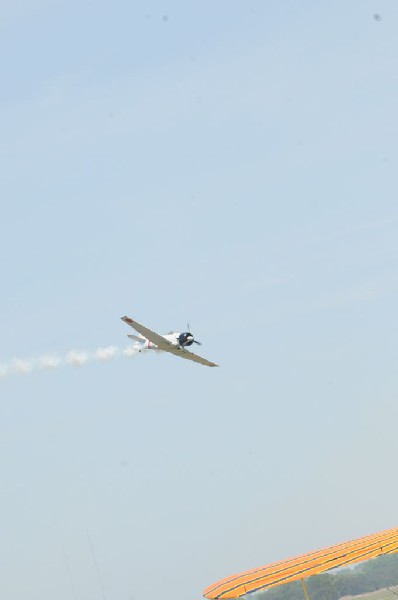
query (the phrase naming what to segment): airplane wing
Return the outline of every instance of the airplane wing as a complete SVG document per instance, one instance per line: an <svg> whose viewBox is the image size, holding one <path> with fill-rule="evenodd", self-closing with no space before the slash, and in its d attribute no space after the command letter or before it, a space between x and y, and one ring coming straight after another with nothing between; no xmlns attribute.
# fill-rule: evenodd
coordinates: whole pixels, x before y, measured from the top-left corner
<svg viewBox="0 0 398 600"><path fill-rule="evenodd" d="M132 319L126 316L120 318L148 340L153 343L157 345L160 349L165 350L169 350L170 347L172 347L172 344L162 336L145 327Z"/></svg>
<svg viewBox="0 0 398 600"><path fill-rule="evenodd" d="M217 367L218 365L198 355L183 348L176 348L170 345L168 348L163 349L173 354L182 358L187 359L200 364L211 367Z"/></svg>
<svg viewBox="0 0 398 600"><path fill-rule="evenodd" d="M218 365L210 361L183 348L177 348L162 336L145 327L127 316L120 318L151 342L157 345L159 349L169 352L175 355L209 367L216 367Z"/></svg>

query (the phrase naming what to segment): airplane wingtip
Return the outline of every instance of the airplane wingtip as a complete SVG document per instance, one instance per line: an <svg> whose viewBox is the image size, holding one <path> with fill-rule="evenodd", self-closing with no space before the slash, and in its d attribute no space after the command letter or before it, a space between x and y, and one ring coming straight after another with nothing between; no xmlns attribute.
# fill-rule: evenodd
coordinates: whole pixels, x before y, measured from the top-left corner
<svg viewBox="0 0 398 600"><path fill-rule="evenodd" d="M127 323L129 323L129 324L133 322L133 321L130 317L126 316L122 316L124 317L121 317L121 321L122 320Z"/></svg>

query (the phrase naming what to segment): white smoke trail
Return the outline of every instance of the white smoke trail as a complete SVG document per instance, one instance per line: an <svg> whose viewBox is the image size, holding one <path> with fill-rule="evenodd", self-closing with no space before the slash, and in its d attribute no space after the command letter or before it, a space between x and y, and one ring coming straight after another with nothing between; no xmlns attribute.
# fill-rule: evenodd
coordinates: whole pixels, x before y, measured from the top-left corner
<svg viewBox="0 0 398 600"><path fill-rule="evenodd" d="M51 369L55 369L61 365L62 361L58 356L52 355L44 355L39 358L39 363L41 368L51 370Z"/></svg>
<svg viewBox="0 0 398 600"><path fill-rule="evenodd" d="M123 350L123 355L129 357L133 356L139 352L141 351L138 346L129 346Z"/></svg>
<svg viewBox="0 0 398 600"><path fill-rule="evenodd" d="M54 354L47 354L31 359L25 359L15 358L8 362L0 365L0 380L12 375L27 375L37 370L47 371L54 370L67 365L77 367L81 367L92 361L102 362L106 362L111 360L118 356L122 356L131 357L140 352L140 347L136 345L121 349L115 346L100 347L95 351L90 353L73 349L68 352L63 356L59 356Z"/></svg>
<svg viewBox="0 0 398 600"><path fill-rule="evenodd" d="M7 376L9 372L9 369L7 365L1 365L0 368L0 378L3 378Z"/></svg>
<svg viewBox="0 0 398 600"><path fill-rule="evenodd" d="M67 363L76 366L82 366L86 363L87 363L89 358L87 353L85 352L80 352L75 350L71 350L66 356L66 359L65 359Z"/></svg>
<svg viewBox="0 0 398 600"><path fill-rule="evenodd" d="M103 361L107 361L111 359L117 355L119 351L118 347L113 346L109 346L111 347L98 348L95 354L96 358L99 360Z"/></svg>
<svg viewBox="0 0 398 600"><path fill-rule="evenodd" d="M18 374L26 374L30 373L33 369L33 365L32 362L26 360L22 360L18 358L15 358L12 362L11 368Z"/></svg>

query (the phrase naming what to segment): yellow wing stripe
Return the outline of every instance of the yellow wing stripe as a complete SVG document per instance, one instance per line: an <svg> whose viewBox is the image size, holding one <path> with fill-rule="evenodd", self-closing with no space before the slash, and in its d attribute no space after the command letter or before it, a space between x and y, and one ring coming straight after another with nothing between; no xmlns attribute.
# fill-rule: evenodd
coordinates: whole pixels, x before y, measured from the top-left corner
<svg viewBox="0 0 398 600"><path fill-rule="evenodd" d="M295 557L287 560L281 561L228 577L206 588L203 593L205 597L213 600L225 598L238 598L247 593L266 589L315 575L336 567L354 564L384 554L398 552L398 527L381 532L332 546Z"/></svg>

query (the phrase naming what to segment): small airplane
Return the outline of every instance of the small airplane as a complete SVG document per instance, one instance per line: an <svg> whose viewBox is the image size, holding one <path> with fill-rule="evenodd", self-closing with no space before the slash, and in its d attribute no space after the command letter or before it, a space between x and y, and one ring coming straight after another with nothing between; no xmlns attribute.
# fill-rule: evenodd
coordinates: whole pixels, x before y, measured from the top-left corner
<svg viewBox="0 0 398 600"><path fill-rule="evenodd" d="M194 344L201 345L189 331L180 333L173 331L165 335L158 334L149 329L127 316L121 317L121 319L135 330L139 335L128 334L128 337L139 343L138 350L153 349L159 351L164 351L172 353L176 356L196 362L209 367L216 367L218 365L187 350L186 347Z"/></svg>

